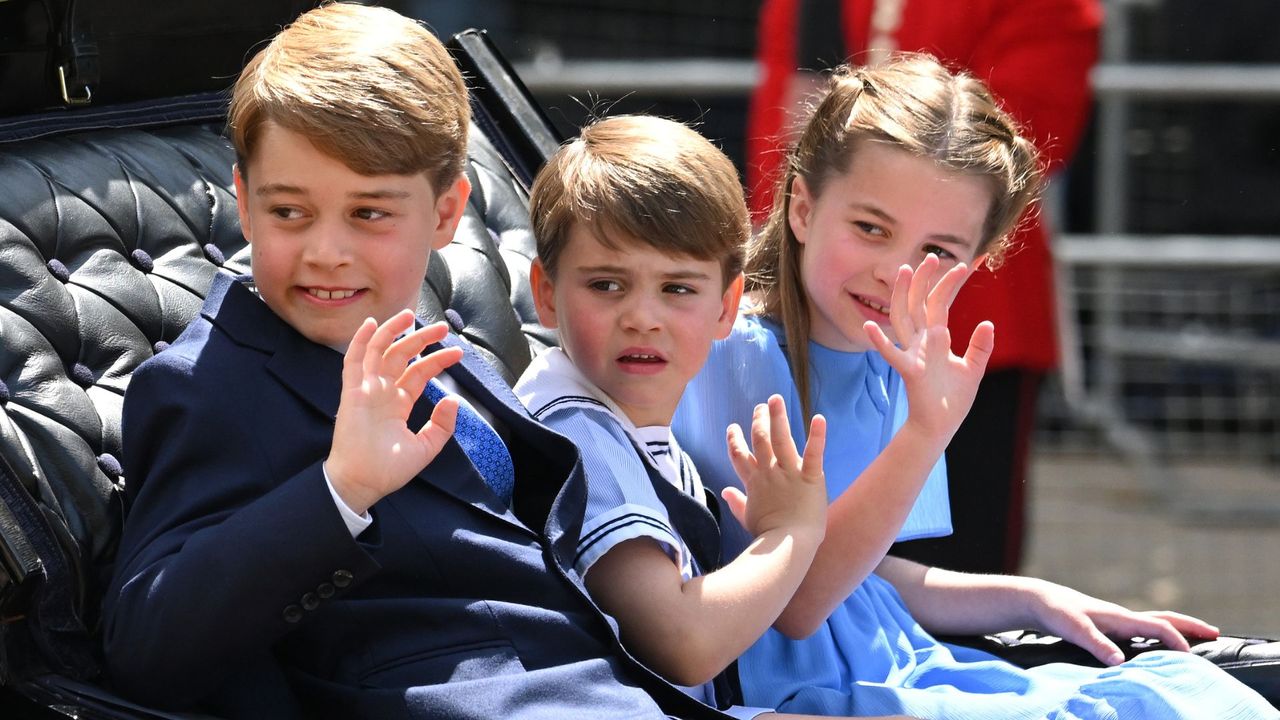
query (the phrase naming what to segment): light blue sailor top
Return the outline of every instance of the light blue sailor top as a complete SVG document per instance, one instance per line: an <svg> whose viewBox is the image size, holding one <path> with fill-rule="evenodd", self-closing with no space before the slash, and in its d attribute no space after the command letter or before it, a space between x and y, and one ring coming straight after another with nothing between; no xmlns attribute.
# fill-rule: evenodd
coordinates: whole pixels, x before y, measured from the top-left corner
<svg viewBox="0 0 1280 720"><path fill-rule="evenodd" d="M580 451L588 486L584 521L574 561L575 570L584 577L593 564L619 543L644 536L657 542L679 567L682 580L687 581L703 571L698 568L653 486L647 467L655 468L667 482L705 506L703 486L697 470L676 441L669 426L636 427L614 402L580 373L560 348L552 348L537 356L515 387L516 393L535 418L574 441ZM717 705L712 683L696 687L681 688L704 704ZM745 720L772 709L732 707L723 712Z"/></svg>

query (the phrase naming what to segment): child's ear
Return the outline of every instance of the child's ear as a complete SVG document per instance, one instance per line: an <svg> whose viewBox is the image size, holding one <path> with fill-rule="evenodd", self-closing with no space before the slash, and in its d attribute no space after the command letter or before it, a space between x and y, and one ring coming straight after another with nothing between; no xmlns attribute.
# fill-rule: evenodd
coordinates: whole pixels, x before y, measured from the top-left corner
<svg viewBox="0 0 1280 720"><path fill-rule="evenodd" d="M717 340L726 338L731 331L737 316L739 306L743 293L745 280L743 273L739 273L726 289L722 298L722 313L717 323Z"/></svg>
<svg viewBox="0 0 1280 720"><path fill-rule="evenodd" d="M814 200L803 178L798 175L792 179L791 194L788 205L788 223L798 242L802 244L806 242L808 230L810 226Z"/></svg>
<svg viewBox="0 0 1280 720"><path fill-rule="evenodd" d="M555 304L554 289L554 283L539 259L534 259L530 269L530 282L539 321L545 328L554 329L558 327Z"/></svg>
<svg viewBox="0 0 1280 720"><path fill-rule="evenodd" d="M238 163L233 165L233 176L239 219L242 233L248 243L252 244L252 232L248 206L248 194L245 181Z"/></svg>
<svg viewBox="0 0 1280 720"><path fill-rule="evenodd" d="M471 189L470 183L465 175L460 175L456 181L446 190L437 197L435 205L437 216L437 224L434 230L432 246L435 250L440 250L449 245L453 238L459 223L464 213Z"/></svg>

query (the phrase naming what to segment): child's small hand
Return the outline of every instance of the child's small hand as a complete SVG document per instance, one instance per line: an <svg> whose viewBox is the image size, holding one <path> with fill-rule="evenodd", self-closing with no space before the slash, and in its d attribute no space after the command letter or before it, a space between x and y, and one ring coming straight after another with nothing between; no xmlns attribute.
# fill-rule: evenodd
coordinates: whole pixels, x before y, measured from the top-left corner
<svg viewBox="0 0 1280 720"><path fill-rule="evenodd" d="M746 490L746 495L735 488L728 488L721 494L737 519L754 537L777 528L799 529L808 527L820 541L825 528L827 497L822 463L826 428L825 420L820 414L813 417L803 457L798 452L791 434L784 402L780 396L774 394L766 404L757 405L754 412L751 433L751 449L747 445L741 429L736 423L727 429L727 443L731 461Z"/></svg>
<svg viewBox="0 0 1280 720"><path fill-rule="evenodd" d="M427 326L396 339L413 325L413 314L407 309L378 326L372 318L366 320L357 331L344 358L342 394L337 414L331 451L324 467L338 496L359 515L383 497L400 488L432 461L453 433L458 401L446 395L435 407L430 420L416 432L407 427L407 418L429 380L462 358L461 348L440 349L411 363L427 346L442 339L448 332L444 322Z"/></svg>
<svg viewBox="0 0 1280 720"><path fill-rule="evenodd" d="M994 325L984 321L975 328L964 356L959 358L951 352L951 339L947 324L949 308L970 270L962 262L938 277L939 259L930 253L915 271L904 265L899 271L891 296L890 321L900 346L895 346L877 324L868 321L864 328L876 349L902 377L908 396L909 416L907 421L932 436L948 442L970 409L994 346Z"/></svg>
<svg viewBox="0 0 1280 720"><path fill-rule="evenodd" d="M1133 611L1114 603L1101 600L1072 589L1045 581L1035 581L1032 608L1032 622L1039 628L1084 648L1105 664L1114 665L1124 661L1124 654L1111 638L1127 638L1140 637L1160 640L1169 650L1189 651L1187 636L1208 639L1218 637L1218 628L1196 618L1171 611Z"/></svg>

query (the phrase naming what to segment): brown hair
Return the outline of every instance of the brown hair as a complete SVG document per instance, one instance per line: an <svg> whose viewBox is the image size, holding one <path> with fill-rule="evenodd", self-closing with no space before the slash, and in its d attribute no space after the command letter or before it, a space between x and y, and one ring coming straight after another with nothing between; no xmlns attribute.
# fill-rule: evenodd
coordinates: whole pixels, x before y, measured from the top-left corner
<svg viewBox="0 0 1280 720"><path fill-rule="evenodd" d="M249 62L235 84L229 112L229 125L241 172L247 175L263 125L269 121L306 137L320 149L362 175L427 173L437 193L441 192L462 173L470 115L467 92L460 73L440 41L419 23L385 8L336 3L323 5L298 17Z"/></svg>
<svg viewBox="0 0 1280 720"><path fill-rule="evenodd" d="M800 272L800 246L788 222L794 179L801 176L814 199L820 196L828 180L848 170L853 156L864 142L877 141L935 161L939 167L989 180L993 197L976 254L988 254L987 265L999 264L1008 236L1041 189L1043 171L1038 151L980 81L963 72L950 72L930 55L902 53L877 67L838 67L830 77L828 87L788 156L771 213L762 232L748 245L747 286L761 304L757 311L775 318L784 327L791 369L806 417L811 415L808 375L809 312Z"/></svg>
<svg viewBox="0 0 1280 720"><path fill-rule="evenodd" d="M531 190L530 211L539 260L550 277L555 278L560 253L567 243L572 222L591 224L599 241L614 249L618 233L664 252L720 261L725 287L743 270L744 246L751 230L742 188L736 169L725 155L700 134L680 123L655 116L616 116L594 122L583 129L578 137L562 146L539 173Z"/></svg>

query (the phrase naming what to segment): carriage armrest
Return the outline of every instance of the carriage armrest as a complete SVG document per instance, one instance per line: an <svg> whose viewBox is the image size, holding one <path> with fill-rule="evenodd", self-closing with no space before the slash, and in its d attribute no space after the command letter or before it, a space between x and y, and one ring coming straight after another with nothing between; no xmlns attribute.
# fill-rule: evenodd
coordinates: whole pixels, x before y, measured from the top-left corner
<svg viewBox="0 0 1280 720"><path fill-rule="evenodd" d="M1253 637L1224 635L1212 640L1193 643L1191 652L1214 663L1260 694L1275 706L1280 707L1280 641ZM939 640L949 644L979 649L1024 668L1060 662L1097 667L1103 666L1091 653L1059 637L1028 630L1017 630L982 636L939 636ZM1130 659L1144 652L1166 648L1158 639L1133 638L1118 643L1126 658Z"/></svg>

